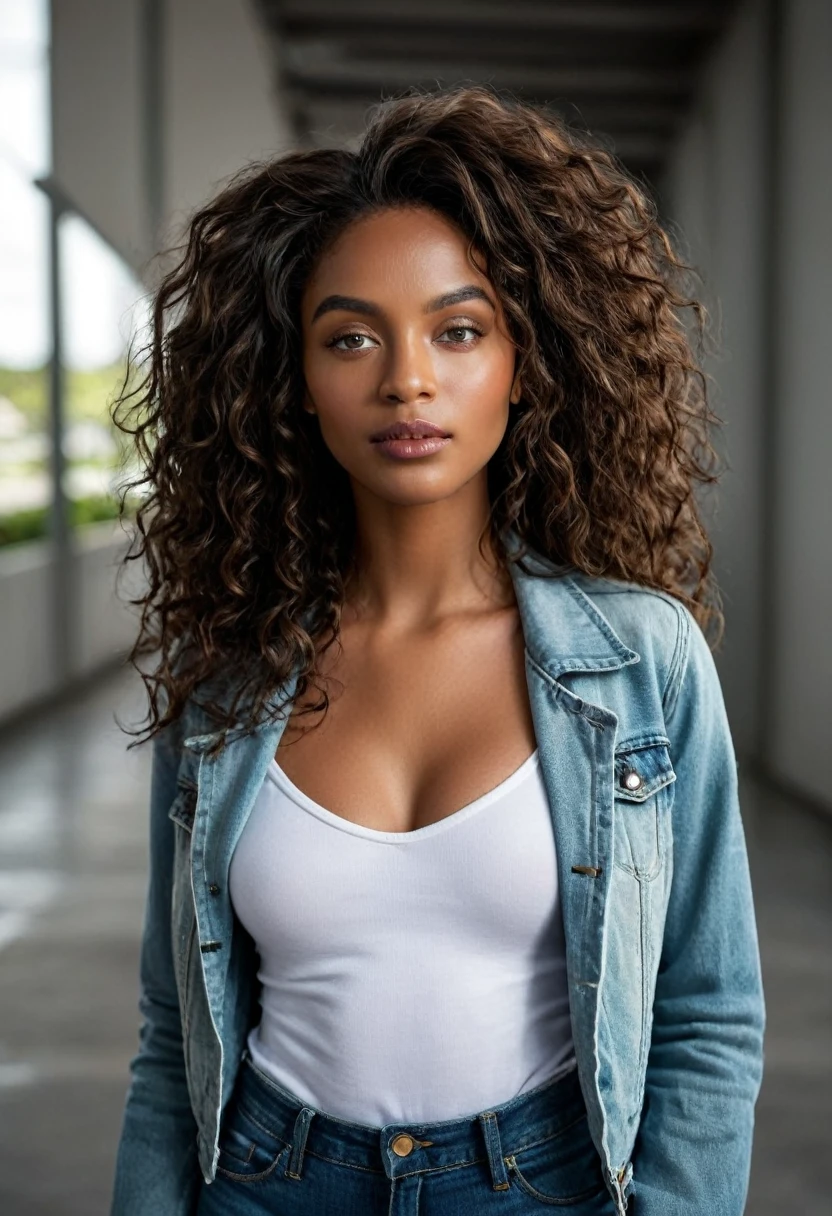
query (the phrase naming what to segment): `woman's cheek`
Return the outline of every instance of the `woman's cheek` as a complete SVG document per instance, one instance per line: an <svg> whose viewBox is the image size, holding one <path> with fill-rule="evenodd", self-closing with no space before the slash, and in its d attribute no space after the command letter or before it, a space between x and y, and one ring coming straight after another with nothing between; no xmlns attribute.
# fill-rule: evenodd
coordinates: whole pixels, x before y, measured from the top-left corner
<svg viewBox="0 0 832 1216"><path fill-rule="evenodd" d="M470 356L459 361L466 366L451 369L445 380L445 396L449 403L465 407L465 417L471 416L471 410L481 417L492 411L499 416L506 410L514 374L514 361L493 357L476 360Z"/></svg>

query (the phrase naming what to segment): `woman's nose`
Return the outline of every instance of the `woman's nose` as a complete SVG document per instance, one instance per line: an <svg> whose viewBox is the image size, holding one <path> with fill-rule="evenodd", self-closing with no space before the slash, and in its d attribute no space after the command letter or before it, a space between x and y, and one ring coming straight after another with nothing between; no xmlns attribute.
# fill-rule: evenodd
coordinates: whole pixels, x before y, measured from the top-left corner
<svg viewBox="0 0 832 1216"><path fill-rule="evenodd" d="M379 395L388 403L431 400L436 394L435 374L430 351L422 340L416 337L407 337L390 346L382 380L379 386Z"/></svg>

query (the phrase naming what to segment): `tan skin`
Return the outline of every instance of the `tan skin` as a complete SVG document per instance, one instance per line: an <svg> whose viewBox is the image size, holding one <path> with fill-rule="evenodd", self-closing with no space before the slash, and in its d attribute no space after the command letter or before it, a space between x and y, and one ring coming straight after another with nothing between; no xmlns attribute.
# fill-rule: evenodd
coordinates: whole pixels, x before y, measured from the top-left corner
<svg viewBox="0 0 832 1216"><path fill-rule="evenodd" d="M486 467L505 431L511 406L520 400L515 353L494 288L468 255L468 240L452 223L426 208L384 209L352 224L320 261L306 287L301 304L307 410L317 415L324 441L350 477L356 505L359 575L345 594L340 645L326 651L321 672L331 699L327 713L291 717L275 757L290 779L313 800L346 819L379 831L408 832L447 817L497 785L522 764L536 745L525 675L523 634L510 576L480 554L476 545L488 515ZM391 460L369 441L371 434L392 422L420 418L439 424L453 436L441 450L406 461ZM439 297L473 286L486 296L445 304Z"/></svg>

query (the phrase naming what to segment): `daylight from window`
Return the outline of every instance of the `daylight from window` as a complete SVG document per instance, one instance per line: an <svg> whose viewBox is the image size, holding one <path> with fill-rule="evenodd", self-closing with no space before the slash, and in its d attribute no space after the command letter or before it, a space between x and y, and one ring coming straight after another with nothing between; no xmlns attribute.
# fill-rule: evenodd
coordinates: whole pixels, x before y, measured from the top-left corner
<svg viewBox="0 0 832 1216"><path fill-rule="evenodd" d="M0 546L48 535L50 507L54 499L50 399L50 364L54 345L50 293L50 204L47 192L36 183L48 181L50 172L48 3L43 0L0 0ZM58 221L59 308L62 360L59 405L65 473L62 487L72 525L110 518L117 514L116 489L131 470L119 467L125 439L110 421L108 407L124 381L128 343L147 318L143 287L123 260L83 218L65 210Z"/></svg>

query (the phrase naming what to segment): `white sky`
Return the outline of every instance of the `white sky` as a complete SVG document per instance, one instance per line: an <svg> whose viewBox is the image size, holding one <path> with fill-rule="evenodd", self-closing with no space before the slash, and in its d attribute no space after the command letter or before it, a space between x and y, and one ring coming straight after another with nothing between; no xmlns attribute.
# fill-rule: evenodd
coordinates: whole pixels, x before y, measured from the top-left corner
<svg viewBox="0 0 832 1216"><path fill-rule="evenodd" d="M71 367L94 367L115 362L126 348L133 326L144 321L144 289L124 263L90 227L77 216L65 216L61 223L62 291L64 361Z"/></svg>
<svg viewBox="0 0 832 1216"><path fill-rule="evenodd" d="M45 196L31 181L48 172L50 163L48 27L48 0L0 0L0 366L27 367L41 364L49 357L48 286L48 209ZM68 215L61 223L62 297L66 363L76 367L93 367L113 362L122 353L131 324L131 310L142 289L126 266L80 218Z"/></svg>

